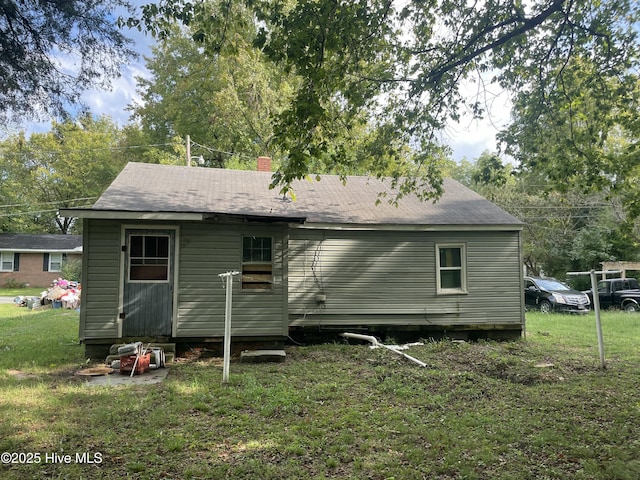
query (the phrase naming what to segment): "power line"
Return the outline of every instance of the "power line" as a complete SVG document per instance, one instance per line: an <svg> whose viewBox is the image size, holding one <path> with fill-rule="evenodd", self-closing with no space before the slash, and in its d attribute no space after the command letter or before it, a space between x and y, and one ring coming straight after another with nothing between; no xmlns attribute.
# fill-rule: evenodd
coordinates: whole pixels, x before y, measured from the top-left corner
<svg viewBox="0 0 640 480"><path fill-rule="evenodd" d="M33 215L45 213L58 212L58 209L47 209L45 210L37 210L24 212L10 213L6 213L0 214L0 217L13 217L27 215ZM83 205L81 206L77 206L73 208L80 208L91 207L91 205Z"/></svg>
<svg viewBox="0 0 640 480"><path fill-rule="evenodd" d="M68 203L72 202L81 201L92 200L98 198L96 195L92 197L84 197L65 200L60 200L44 202L37 202L44 205L53 204ZM6 205L0 205L0 208L9 208L26 206L30 206L33 202L18 204Z"/></svg>
<svg viewBox="0 0 640 480"><path fill-rule="evenodd" d="M139 145L121 146L98 147L94 148L76 148L72 149L66 148L58 150L43 150L35 149L26 151L14 152L4 152L0 153L0 156L10 156L19 157L27 155L40 154L55 154L71 152L81 152L104 151L110 151L134 149L168 146L175 145L172 143L160 143L158 144Z"/></svg>
<svg viewBox="0 0 640 480"><path fill-rule="evenodd" d="M199 144L191 140L191 144L195 146L203 148L213 153L218 153L231 156L236 156L248 159L255 160L255 156L251 156L240 153L236 153L228 152L212 148L213 147L207 147L209 146Z"/></svg>

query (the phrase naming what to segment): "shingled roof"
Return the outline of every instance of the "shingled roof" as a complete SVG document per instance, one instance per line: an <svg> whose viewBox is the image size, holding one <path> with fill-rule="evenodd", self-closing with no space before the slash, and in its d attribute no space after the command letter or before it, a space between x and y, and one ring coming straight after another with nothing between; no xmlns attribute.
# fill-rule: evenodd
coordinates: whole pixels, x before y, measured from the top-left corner
<svg viewBox="0 0 640 480"><path fill-rule="evenodd" d="M82 253L82 235L44 234L20 234L12 233L10 234L0 234L0 251L35 252Z"/></svg>
<svg viewBox="0 0 640 480"><path fill-rule="evenodd" d="M371 177L350 176L345 185L337 175L322 175L320 179L295 181L292 186L296 197L294 201L268 188L271 181L271 173L267 172L172 166L141 163L129 163L89 211L73 210L74 216L90 217L92 212L198 213L205 216L226 215L295 220L316 224L373 225L486 225L521 227L520 221L484 198L454 180L444 179L444 195L436 202L419 200L414 194L401 199L397 207L384 200L376 205L381 193L395 195L388 183Z"/></svg>

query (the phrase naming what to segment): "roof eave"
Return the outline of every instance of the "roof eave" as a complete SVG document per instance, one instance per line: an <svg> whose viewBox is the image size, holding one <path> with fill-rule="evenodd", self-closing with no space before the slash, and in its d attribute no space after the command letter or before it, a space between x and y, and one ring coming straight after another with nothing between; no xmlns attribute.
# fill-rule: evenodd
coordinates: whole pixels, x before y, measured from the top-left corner
<svg viewBox="0 0 640 480"><path fill-rule="evenodd" d="M245 221L249 221L275 223L304 223L306 217L294 216L262 215L220 213L184 212L147 212L115 210L83 209L62 209L59 213L64 217L99 219L138 220L147 220L188 221L223 221L231 219L237 219Z"/></svg>
<svg viewBox="0 0 640 480"><path fill-rule="evenodd" d="M78 254L82 254L83 252L82 247L68 248L69 249L53 248L49 249L45 248L38 248L16 247L0 247L0 251L12 252L19 253L55 253Z"/></svg>
<svg viewBox="0 0 640 480"><path fill-rule="evenodd" d="M377 231L479 231L523 231L523 224L436 224L432 225L418 224L357 224L308 222L300 225L292 225L293 228L302 229L335 230L341 230L362 231L366 230Z"/></svg>
<svg viewBox="0 0 640 480"><path fill-rule="evenodd" d="M180 220L185 221L202 221L205 214L192 212L161 212L139 211L106 210L86 209L60 209L59 214L64 217L75 218L100 219L135 220L163 220L176 221Z"/></svg>

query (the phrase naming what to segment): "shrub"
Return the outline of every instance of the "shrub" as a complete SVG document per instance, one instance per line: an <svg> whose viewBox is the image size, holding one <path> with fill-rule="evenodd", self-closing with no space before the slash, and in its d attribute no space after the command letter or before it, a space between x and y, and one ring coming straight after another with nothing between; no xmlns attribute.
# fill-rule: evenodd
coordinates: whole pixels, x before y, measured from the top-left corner
<svg viewBox="0 0 640 480"><path fill-rule="evenodd" d="M82 261L76 258L72 258L65 261L62 266L61 273L63 278L70 281L74 281L81 282L82 266Z"/></svg>
<svg viewBox="0 0 640 480"><path fill-rule="evenodd" d="M26 288L27 284L20 282L13 278L8 278L4 284L4 288L11 289L17 289Z"/></svg>

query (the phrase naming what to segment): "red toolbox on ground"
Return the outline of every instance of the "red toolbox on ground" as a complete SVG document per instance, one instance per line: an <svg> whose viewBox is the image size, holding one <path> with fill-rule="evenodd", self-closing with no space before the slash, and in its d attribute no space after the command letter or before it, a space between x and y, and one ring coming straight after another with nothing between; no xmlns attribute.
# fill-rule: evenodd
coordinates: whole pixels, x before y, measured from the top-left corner
<svg viewBox="0 0 640 480"><path fill-rule="evenodd" d="M120 357L120 374L130 374L133 369L135 364L135 374L141 374L147 372L149 369L151 354L147 353L143 355L129 355ZM136 362L136 358L138 358L137 364Z"/></svg>

